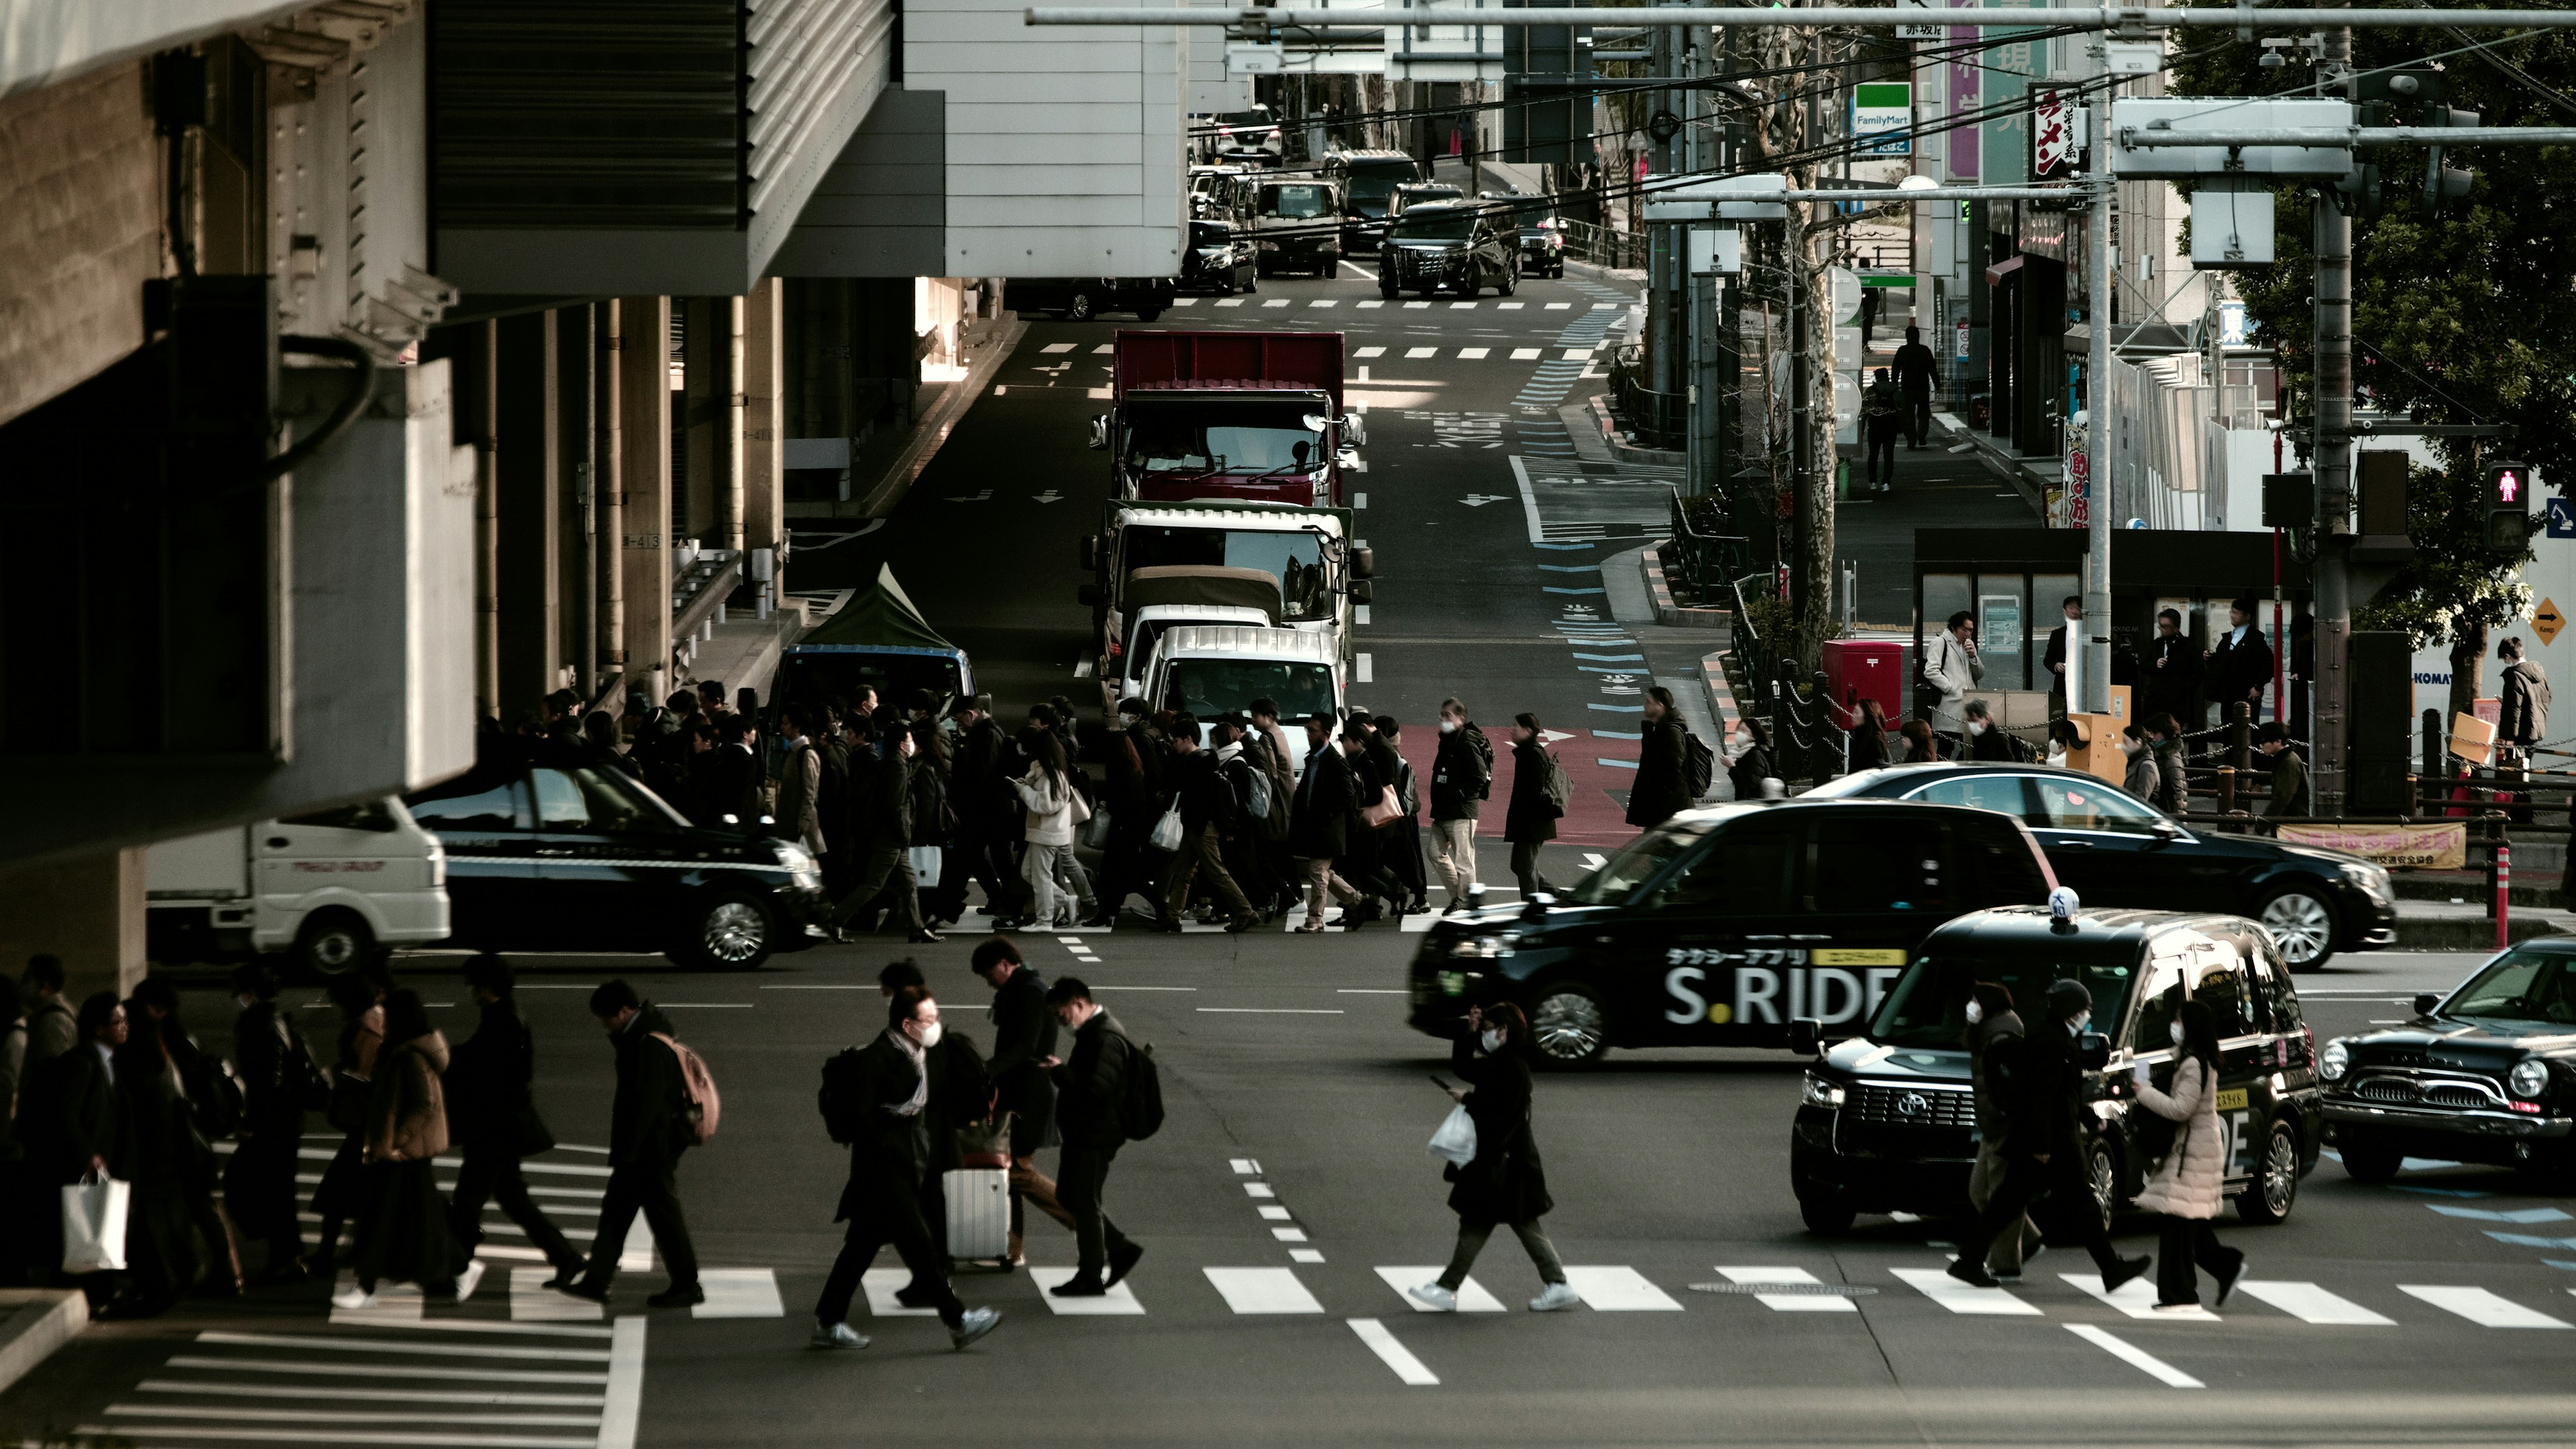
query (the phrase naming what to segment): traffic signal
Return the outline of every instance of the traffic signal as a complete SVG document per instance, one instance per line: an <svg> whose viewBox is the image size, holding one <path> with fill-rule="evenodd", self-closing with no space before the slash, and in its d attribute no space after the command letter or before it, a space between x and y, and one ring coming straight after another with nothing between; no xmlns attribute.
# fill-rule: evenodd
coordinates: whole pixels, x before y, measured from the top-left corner
<svg viewBox="0 0 2576 1449"><path fill-rule="evenodd" d="M2500 460L2486 466L2484 484L2487 519L2485 537L2489 549L2518 556L2528 548L2530 531L2530 482L2528 466L2517 460Z"/></svg>
<svg viewBox="0 0 2576 1449"><path fill-rule="evenodd" d="M2429 149L2423 192L2426 211L2439 214L2445 202L2465 198L2475 179L2475 172L2471 169L2450 167L2443 165L2443 148L2437 143ZM2481 112L2441 106L2433 106L2425 124L2449 128L2474 127L2480 124Z"/></svg>
<svg viewBox="0 0 2576 1449"><path fill-rule="evenodd" d="M2352 170L2334 183L2334 200L2337 210L2348 217L2361 220L2376 220L2384 210L2381 169L2377 164L2357 161Z"/></svg>

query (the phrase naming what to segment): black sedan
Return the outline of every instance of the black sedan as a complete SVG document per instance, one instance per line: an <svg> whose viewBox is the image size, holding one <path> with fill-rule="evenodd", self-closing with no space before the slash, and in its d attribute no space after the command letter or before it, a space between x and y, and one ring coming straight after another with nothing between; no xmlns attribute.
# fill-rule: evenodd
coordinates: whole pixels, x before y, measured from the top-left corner
<svg viewBox="0 0 2576 1449"><path fill-rule="evenodd" d="M2254 918L2271 931L2292 970L2315 970L2336 950L2370 950L2393 944L2397 915L2387 870L2353 855L2250 836L2196 832L2093 775L2036 765L1936 764L1867 770L1831 782L1802 798L1889 798L1978 807L2017 816L2035 833L2059 881L2075 889L2086 905L2217 911Z"/></svg>
<svg viewBox="0 0 2576 1449"><path fill-rule="evenodd" d="M801 949L822 938L827 902L816 862L801 846L742 831L699 828L622 771L594 764L580 751L544 742L505 740L489 743L474 770L405 798L411 813L446 848L453 944L492 950L658 951L680 964L705 969L751 969L776 951Z"/></svg>
<svg viewBox="0 0 2576 1449"><path fill-rule="evenodd" d="M2497 956L2452 993L2417 996L2414 1020L2400 1027L2330 1041L2321 1053L2325 1115L2347 1173L2366 1182L2389 1181L2407 1156L2512 1166L2565 1177L2576 1165L2576 936L2526 941Z"/></svg>
<svg viewBox="0 0 2576 1449"><path fill-rule="evenodd" d="M1502 297L1514 293L1520 274L1518 254L1491 218L1470 205L1422 204L1409 207L1394 221L1379 251L1380 293L1391 300L1408 287L1427 297L1440 290L1453 290L1458 296L1473 298L1488 284Z"/></svg>
<svg viewBox="0 0 2576 1449"><path fill-rule="evenodd" d="M1190 223L1190 243L1177 284L1183 290L1212 292L1221 296L1230 296L1239 290L1248 294L1256 290L1256 250L1248 237L1240 236L1230 222L1222 220L1195 220Z"/></svg>

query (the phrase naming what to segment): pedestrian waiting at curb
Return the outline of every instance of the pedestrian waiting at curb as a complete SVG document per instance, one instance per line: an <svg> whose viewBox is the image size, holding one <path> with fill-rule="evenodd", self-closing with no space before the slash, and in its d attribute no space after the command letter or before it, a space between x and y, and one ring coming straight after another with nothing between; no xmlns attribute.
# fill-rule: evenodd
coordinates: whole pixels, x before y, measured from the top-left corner
<svg viewBox="0 0 2576 1449"><path fill-rule="evenodd" d="M1449 1264L1434 1282L1409 1289L1410 1296L1440 1311L1457 1311L1457 1295L1496 1225L1508 1225L1529 1255L1543 1283L1542 1292L1528 1304L1533 1313L1573 1308L1581 1301L1539 1219L1553 1208L1531 1126L1533 1077L1526 1059L1527 1022L1518 1005L1503 1001L1490 1007L1470 1008L1463 1030L1453 1042L1451 1068L1468 1088L1447 1088L1451 1100L1465 1108L1475 1127L1475 1154L1469 1162L1445 1166L1442 1177L1453 1184L1447 1203L1459 1218L1458 1238Z"/></svg>
<svg viewBox="0 0 2576 1449"><path fill-rule="evenodd" d="M1555 889L1541 871L1539 851L1544 843L1556 837L1556 822L1563 812L1548 790L1551 769L1562 772L1545 747L1541 729L1535 714L1524 712L1516 716L1509 730L1515 770L1505 823L1505 838L1512 847L1510 867L1524 900Z"/></svg>

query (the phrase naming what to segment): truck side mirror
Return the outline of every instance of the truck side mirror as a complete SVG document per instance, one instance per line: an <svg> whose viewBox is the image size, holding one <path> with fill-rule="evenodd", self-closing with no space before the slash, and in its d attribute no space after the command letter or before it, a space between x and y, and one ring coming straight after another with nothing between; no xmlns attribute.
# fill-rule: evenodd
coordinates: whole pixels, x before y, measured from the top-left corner
<svg viewBox="0 0 2576 1449"><path fill-rule="evenodd" d="M1099 546L1100 540L1099 535L1084 535L1079 541L1078 552L1079 568L1088 571L1096 571L1098 564Z"/></svg>
<svg viewBox="0 0 2576 1449"><path fill-rule="evenodd" d="M1369 604L1373 602L1373 584L1364 580L1354 583L1350 588L1350 600L1355 604Z"/></svg>
<svg viewBox="0 0 2576 1449"><path fill-rule="evenodd" d="M1355 412L1344 413L1342 421L1342 437L1345 442L1354 446L1367 446L1365 415Z"/></svg>
<svg viewBox="0 0 2576 1449"><path fill-rule="evenodd" d="M1077 586L1077 603L1087 607L1096 607L1099 601L1099 594L1097 586L1091 583L1082 583Z"/></svg>
<svg viewBox="0 0 2576 1449"><path fill-rule="evenodd" d="M1374 576L1373 549L1365 547L1355 547L1350 553L1350 571L1354 579L1368 579Z"/></svg>
<svg viewBox="0 0 2576 1449"><path fill-rule="evenodd" d="M1821 1023L1818 1018L1792 1018L1787 1027L1787 1047L1794 1055L1814 1055L1819 1053L1821 1048Z"/></svg>
<svg viewBox="0 0 2576 1449"><path fill-rule="evenodd" d="M2108 1066L2110 1047L2108 1035L2098 1032L2088 1031L2080 1034L2078 1039L2079 1057L2086 1070L2102 1070Z"/></svg>
<svg viewBox="0 0 2576 1449"><path fill-rule="evenodd" d="M1089 447L1094 450L1106 450L1110 445L1110 419L1106 413L1093 417Z"/></svg>

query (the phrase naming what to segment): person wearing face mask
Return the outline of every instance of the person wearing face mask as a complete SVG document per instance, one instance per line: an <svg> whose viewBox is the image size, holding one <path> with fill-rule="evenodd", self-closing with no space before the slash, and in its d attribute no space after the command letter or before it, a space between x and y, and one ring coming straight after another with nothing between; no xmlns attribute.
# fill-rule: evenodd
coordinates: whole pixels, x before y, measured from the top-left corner
<svg viewBox="0 0 2576 1449"><path fill-rule="evenodd" d="M1532 1312L1567 1309L1581 1302L1539 1220L1553 1207L1530 1125L1534 1081L1522 1048L1527 1036L1527 1022L1518 1005L1502 1002L1468 1011L1464 1030L1453 1040L1452 1069L1469 1089L1447 1088L1452 1100L1464 1106L1475 1126L1476 1155L1469 1163L1444 1167L1443 1178L1454 1184L1447 1203L1459 1218L1458 1238L1450 1263L1435 1281L1407 1290L1413 1298L1439 1311L1456 1311L1458 1293L1495 1226L1508 1224L1531 1258L1543 1283L1542 1292L1528 1304Z"/></svg>
<svg viewBox="0 0 2576 1449"><path fill-rule="evenodd" d="M2087 1175L2084 1118L2088 1115L2085 1076L2078 1041L2091 1019L2091 995L2079 981L2060 979L2051 985L2045 997L2047 1024L2036 1032L1990 1044L1985 1068L2006 1109L2004 1185L1990 1196L1947 1271L1950 1276L1978 1287L1998 1286L1984 1266L1996 1240L2008 1227L2017 1234L2030 1203L2045 1189L2064 1210L2065 1227L2081 1237L2109 1292L2141 1275L2153 1261L2146 1255L2124 1260L2114 1252L2101 1216L2092 1209L2093 1197Z"/></svg>
<svg viewBox="0 0 2576 1449"><path fill-rule="evenodd" d="M2198 1308L2196 1268L2206 1268L2217 1281L2216 1305L2223 1307L2244 1272L2246 1255L2219 1242L2211 1225L2223 1201L2224 1149L2215 1108L2217 1039L2214 1017L2205 1004L2186 1000L2168 1030L2177 1055L2168 1090L2155 1087L2148 1063L2137 1061L2132 1070L2138 1106L2176 1124L2173 1144L2135 1199L2140 1211L2161 1214L2157 1310L2184 1313Z"/></svg>
<svg viewBox="0 0 2576 1449"><path fill-rule="evenodd" d="M2025 1033L2008 988L1998 983L1976 982L1962 1011L1967 1025L1962 1040L1969 1053L1979 1147L1968 1190L1972 1207L1982 1211L2003 1185L2011 1167L2003 1146L2009 1127L2009 1113L1999 1081L1987 1068L1998 1042L2018 1043ZM2026 1261L2044 1251L2043 1235L2025 1212L2016 1231L1999 1232L1984 1260L1989 1275L1999 1282L2019 1281Z"/></svg>
<svg viewBox="0 0 2576 1449"><path fill-rule="evenodd" d="M1962 711L1968 759L1977 762L2015 763L2019 757L2013 737L1995 725L1989 703L1981 698L1967 701Z"/></svg>
<svg viewBox="0 0 2576 1449"><path fill-rule="evenodd" d="M870 1342L845 1321L853 1296L881 1247L892 1244L911 1272L916 1305L936 1309L956 1349L963 1349L996 1327L1002 1315L987 1306L968 1310L953 1292L923 1213L923 1178L935 1170L931 1131L937 1120L930 1106L939 1072L931 1056L944 1037L937 1003L921 985L904 985L887 997L885 1029L866 1047L843 1052L825 1067L821 1101L828 1126L850 1146L850 1170L834 1220L848 1222L845 1240L817 1302L810 1346L823 1349L862 1349Z"/></svg>
<svg viewBox="0 0 2576 1449"><path fill-rule="evenodd" d="M2127 762L2123 786L2127 793L2141 801L2151 801L2160 793L2161 787L2157 762L2149 747L2146 734L2140 725L2133 723L2124 728L2119 745Z"/></svg>

